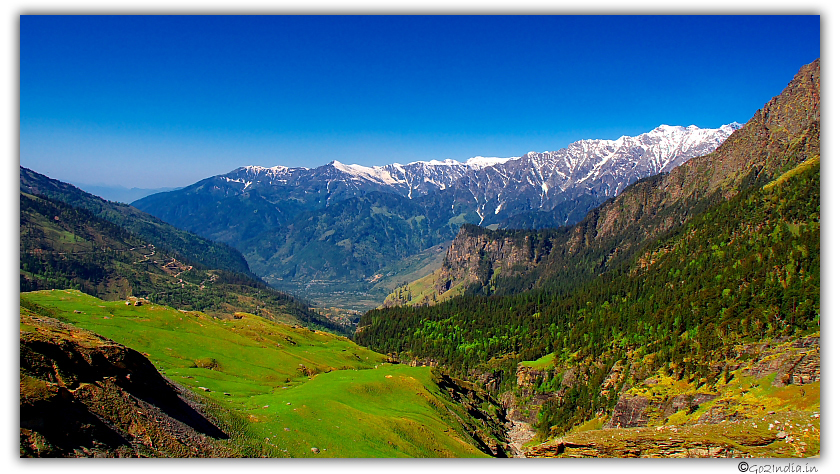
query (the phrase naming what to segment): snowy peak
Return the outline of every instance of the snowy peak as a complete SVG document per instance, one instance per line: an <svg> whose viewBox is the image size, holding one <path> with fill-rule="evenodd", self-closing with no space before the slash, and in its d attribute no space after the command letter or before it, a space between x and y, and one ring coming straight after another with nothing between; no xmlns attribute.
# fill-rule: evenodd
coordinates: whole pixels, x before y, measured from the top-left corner
<svg viewBox="0 0 840 474"><path fill-rule="evenodd" d="M577 200L588 206L617 195L627 186L641 178L668 171L694 157L710 153L742 125L734 122L715 129L663 124L648 132L635 136L623 136L613 140L590 139L573 142L567 148L548 152L529 152L520 157L507 158L475 156L462 162L453 159L410 162L406 164L394 163L382 166L346 164L336 160L315 169L302 168L246 166L216 179L229 192L237 193L259 189L261 193L284 193L292 200L328 206L341 200L375 191L391 193L414 199L433 193L448 192L461 196L468 195L468 204L483 225L500 222L513 214L538 210L550 210L561 203Z"/></svg>
<svg viewBox="0 0 840 474"><path fill-rule="evenodd" d="M737 123L731 123L715 129L702 129L694 125L686 127L662 124L651 131L634 137L623 136L615 140L587 139L571 143L568 148L552 152L538 153L532 152L522 157L538 164L554 162L564 166L566 172L578 182L600 177L605 168L635 169L641 177L667 171L693 157L709 153L715 149L735 130L742 125Z"/></svg>

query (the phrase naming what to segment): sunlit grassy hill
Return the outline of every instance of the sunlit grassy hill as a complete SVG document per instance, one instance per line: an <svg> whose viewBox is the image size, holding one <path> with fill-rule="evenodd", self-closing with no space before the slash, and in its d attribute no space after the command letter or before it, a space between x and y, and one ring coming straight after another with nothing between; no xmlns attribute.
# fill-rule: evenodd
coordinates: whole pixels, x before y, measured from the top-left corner
<svg viewBox="0 0 840 474"><path fill-rule="evenodd" d="M111 339L143 353L165 377L190 389L213 404L245 421L239 429L247 442L272 457L469 457L484 456L457 418L468 419L460 405L451 401L435 383L430 368L388 364L383 355L358 346L346 338L319 331L276 323L245 313L237 313L233 319L216 319L199 312L181 311L158 305L128 306L123 301L107 302L71 289L21 293L21 309L45 312L53 317Z"/></svg>

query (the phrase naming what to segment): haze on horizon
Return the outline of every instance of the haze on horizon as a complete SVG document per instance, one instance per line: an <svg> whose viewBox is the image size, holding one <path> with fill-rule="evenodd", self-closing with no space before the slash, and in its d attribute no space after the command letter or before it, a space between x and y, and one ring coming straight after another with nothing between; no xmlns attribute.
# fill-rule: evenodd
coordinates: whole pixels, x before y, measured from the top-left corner
<svg viewBox="0 0 840 474"><path fill-rule="evenodd" d="M506 157L564 148L573 140L637 135L663 124L712 128L735 121L744 123L769 99L780 92L799 68L820 56L820 16L443 16L24 16L20 24L20 165L68 182L147 188L178 187L246 165L316 167L334 160L368 166L436 159L465 161L476 155Z"/></svg>

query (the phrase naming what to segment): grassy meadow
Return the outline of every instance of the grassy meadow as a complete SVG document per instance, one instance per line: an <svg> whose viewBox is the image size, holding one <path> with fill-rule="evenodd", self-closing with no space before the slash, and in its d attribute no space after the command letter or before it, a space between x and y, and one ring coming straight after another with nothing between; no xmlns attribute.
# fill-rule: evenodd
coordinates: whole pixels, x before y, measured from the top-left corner
<svg viewBox="0 0 840 474"><path fill-rule="evenodd" d="M199 312L187 312L152 304L138 306L126 305L124 301L107 302L74 290L49 290L21 294L21 305L107 337L143 353L169 379L193 390L237 422L238 437L251 448L250 453L274 457L484 457L457 421L458 406L446 399L432 379L429 368L388 364L383 355L358 346L348 339L323 332L276 323L245 313L237 313L229 319L216 319Z"/></svg>

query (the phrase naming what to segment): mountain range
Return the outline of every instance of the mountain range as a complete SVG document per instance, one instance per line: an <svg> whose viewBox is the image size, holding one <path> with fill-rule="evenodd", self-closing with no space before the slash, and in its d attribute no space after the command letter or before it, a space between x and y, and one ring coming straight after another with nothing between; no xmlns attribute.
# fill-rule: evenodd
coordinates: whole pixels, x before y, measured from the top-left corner
<svg viewBox="0 0 840 474"><path fill-rule="evenodd" d="M112 186L101 184L71 183L85 191L109 201L124 203L130 203L152 194L180 189L176 187L150 188L141 188L133 187L129 189L123 186Z"/></svg>
<svg viewBox="0 0 840 474"><path fill-rule="evenodd" d="M734 122L716 129L662 125L639 136L607 140L580 140L564 149L542 153L530 152L518 158L474 157L463 163L454 160L419 162L370 167L343 164L336 160L315 169L247 166L223 175L211 177L179 190L155 194L136 201L132 205L178 227L239 249L245 256L252 270L276 287L305 294L317 300L337 291L369 292L382 278L399 279L401 273L388 265L452 240L463 223L475 224L491 228L530 227L552 227L576 223L598 204L619 194L627 186L644 177L669 171L691 158L711 152L742 125ZM384 287L378 295L388 294Z"/></svg>

